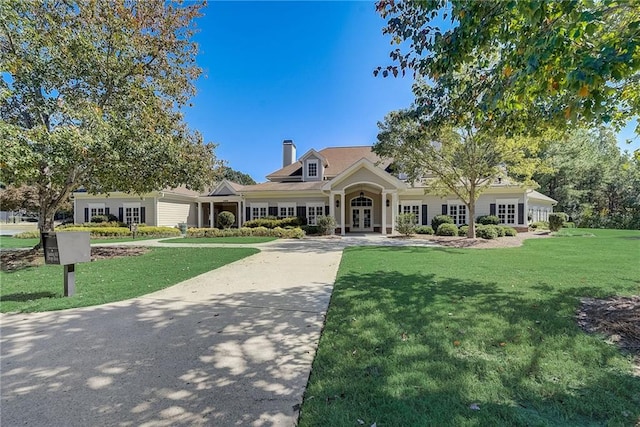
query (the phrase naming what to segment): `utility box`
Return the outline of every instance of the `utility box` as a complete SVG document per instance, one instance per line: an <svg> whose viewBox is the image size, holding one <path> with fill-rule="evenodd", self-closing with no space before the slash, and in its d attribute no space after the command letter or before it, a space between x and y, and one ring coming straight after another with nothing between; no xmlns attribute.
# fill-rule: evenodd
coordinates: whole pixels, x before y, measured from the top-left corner
<svg viewBox="0 0 640 427"><path fill-rule="evenodd" d="M44 252L45 264L64 265L64 296L72 296L75 292L75 263L91 261L90 232L63 232L61 233L41 233L43 248Z"/></svg>

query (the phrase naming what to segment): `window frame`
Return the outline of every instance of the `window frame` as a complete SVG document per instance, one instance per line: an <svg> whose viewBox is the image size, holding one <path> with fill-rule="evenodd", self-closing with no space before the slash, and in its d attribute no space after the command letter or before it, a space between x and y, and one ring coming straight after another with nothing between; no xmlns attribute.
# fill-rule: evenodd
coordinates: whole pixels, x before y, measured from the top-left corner
<svg viewBox="0 0 640 427"><path fill-rule="evenodd" d="M496 215L500 220L500 224L509 225L518 225L518 209L519 199L496 199ZM505 210L501 213L501 207ZM512 212L510 209L512 206ZM512 221L508 220L512 219Z"/></svg>
<svg viewBox="0 0 640 427"><path fill-rule="evenodd" d="M459 227L463 225L468 224L468 210L466 204L459 200L451 200L447 202L447 210L448 214L453 220L455 225ZM451 207L455 207L455 212L453 215Z"/></svg>
<svg viewBox="0 0 640 427"><path fill-rule="evenodd" d="M306 178L310 178L319 179L320 177L320 167L319 163L320 163L318 159L308 159L310 160L306 160L305 176ZM311 176L311 165L315 165L315 174Z"/></svg>
<svg viewBox="0 0 640 427"><path fill-rule="evenodd" d="M93 216L102 215L106 215L106 208L105 203L89 203L87 207L88 207L89 211L89 222Z"/></svg>
<svg viewBox="0 0 640 427"><path fill-rule="evenodd" d="M261 218L266 218L268 215L268 203L266 202L261 202L259 203L251 203L249 204L250 212L250 220L260 219ZM256 211L254 210L257 210L257 214L256 216ZM264 215L261 214L264 213Z"/></svg>
<svg viewBox="0 0 640 427"><path fill-rule="evenodd" d="M401 214L412 213L415 215L415 225L420 225L421 223L422 206L422 202L418 200L404 200L400 202L401 210Z"/></svg>
<svg viewBox="0 0 640 427"><path fill-rule="evenodd" d="M135 224L141 224L141 203L123 203L123 217L122 219L124 223L128 225ZM129 208L132 211L128 212Z"/></svg>
<svg viewBox="0 0 640 427"><path fill-rule="evenodd" d="M310 202L306 204L306 211L307 225L317 225L317 217L324 215L325 208L325 204L322 202ZM318 209L320 209L320 214L318 214ZM313 215L312 213L313 208Z"/></svg>
<svg viewBox="0 0 640 427"><path fill-rule="evenodd" d="M284 218L295 217L296 215L297 204L294 202L279 202L277 205L278 212L278 216L276 216L280 219ZM286 209L285 210L286 215L282 216L282 209ZM291 212L291 214L288 213Z"/></svg>

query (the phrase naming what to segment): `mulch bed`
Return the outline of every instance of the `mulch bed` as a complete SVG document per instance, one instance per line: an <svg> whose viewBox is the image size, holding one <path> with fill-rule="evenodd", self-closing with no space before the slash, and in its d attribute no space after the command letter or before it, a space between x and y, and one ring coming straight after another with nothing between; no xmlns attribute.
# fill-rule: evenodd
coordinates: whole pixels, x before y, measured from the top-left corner
<svg viewBox="0 0 640 427"><path fill-rule="evenodd" d="M4 250L0 252L0 266L1 271L10 272L34 266L44 265L44 259L43 250ZM120 257L135 256L144 254L150 251L150 248L140 247L91 247L91 261L102 259L108 259Z"/></svg>
<svg viewBox="0 0 640 427"><path fill-rule="evenodd" d="M633 296L629 297L616 297L604 299L583 298L577 313L577 322L585 332L605 335L608 341L618 346L621 350L635 356L636 374L640 376L640 296Z"/></svg>

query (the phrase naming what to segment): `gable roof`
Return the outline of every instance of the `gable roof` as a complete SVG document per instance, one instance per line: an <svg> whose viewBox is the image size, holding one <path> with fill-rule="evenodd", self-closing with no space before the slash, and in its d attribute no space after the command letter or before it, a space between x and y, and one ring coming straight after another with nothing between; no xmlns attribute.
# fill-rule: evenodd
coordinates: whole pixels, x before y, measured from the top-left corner
<svg viewBox="0 0 640 427"><path fill-rule="evenodd" d="M211 196L218 195L237 195L244 187L243 185L224 179L211 191L207 194Z"/></svg>
<svg viewBox="0 0 640 427"><path fill-rule="evenodd" d="M325 158L328 164L324 171L324 177L330 179L340 174L359 160L365 158L374 163L380 162L382 159L373 152L371 146L352 146L350 147L331 147L325 148L317 152ZM280 169L268 175L266 179L273 180L281 180L290 177L298 177L301 175L302 161L296 161L290 165ZM385 169L392 161L386 160L380 164L381 168Z"/></svg>

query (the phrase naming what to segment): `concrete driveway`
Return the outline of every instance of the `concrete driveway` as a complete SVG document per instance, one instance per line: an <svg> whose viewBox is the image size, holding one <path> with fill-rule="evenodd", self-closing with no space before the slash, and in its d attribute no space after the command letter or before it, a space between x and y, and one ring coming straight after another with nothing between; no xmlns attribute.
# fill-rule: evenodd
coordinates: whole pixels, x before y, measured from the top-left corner
<svg viewBox="0 0 640 427"><path fill-rule="evenodd" d="M42 313L1 315L1 426L153 426L196 425L219 426L290 426L295 425L343 248L355 244L399 244L397 239L364 238L280 240L260 245L262 252L155 293L136 299L94 307Z"/></svg>

